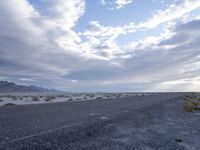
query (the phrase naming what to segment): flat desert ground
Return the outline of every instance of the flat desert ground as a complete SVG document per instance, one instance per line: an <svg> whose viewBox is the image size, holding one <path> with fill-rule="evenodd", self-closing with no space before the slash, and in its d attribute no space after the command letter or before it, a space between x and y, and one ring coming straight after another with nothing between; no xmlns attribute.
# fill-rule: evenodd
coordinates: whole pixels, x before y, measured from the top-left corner
<svg viewBox="0 0 200 150"><path fill-rule="evenodd" d="M190 98L191 93L96 93L68 94L20 94L1 94L0 99L0 149L4 150L69 150L156 150L200 150L200 112L197 108L200 101L197 93L195 100L195 110L189 111L185 111L188 96Z"/></svg>

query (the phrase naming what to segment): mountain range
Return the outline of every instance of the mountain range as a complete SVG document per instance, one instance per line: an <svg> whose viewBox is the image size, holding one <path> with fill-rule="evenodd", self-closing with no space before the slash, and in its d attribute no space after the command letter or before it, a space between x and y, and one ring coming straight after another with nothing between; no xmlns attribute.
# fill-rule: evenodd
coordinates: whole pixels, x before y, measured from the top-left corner
<svg viewBox="0 0 200 150"><path fill-rule="evenodd" d="M59 92L59 91L52 89L46 89L39 87L35 86L31 86L19 85L13 82L5 81L0 81L0 93L30 93L28 92L33 93L52 93Z"/></svg>

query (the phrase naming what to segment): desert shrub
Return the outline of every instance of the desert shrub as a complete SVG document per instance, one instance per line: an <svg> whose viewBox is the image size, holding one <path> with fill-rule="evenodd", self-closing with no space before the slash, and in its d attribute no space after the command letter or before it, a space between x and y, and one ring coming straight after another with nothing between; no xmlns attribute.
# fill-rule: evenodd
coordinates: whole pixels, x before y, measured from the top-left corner
<svg viewBox="0 0 200 150"><path fill-rule="evenodd" d="M98 97L96 98L97 100L104 99L102 97Z"/></svg>
<svg viewBox="0 0 200 150"><path fill-rule="evenodd" d="M0 99L0 102L2 102L4 101Z"/></svg>
<svg viewBox="0 0 200 150"><path fill-rule="evenodd" d="M195 112L196 111L200 111L200 107L194 107Z"/></svg>
<svg viewBox="0 0 200 150"><path fill-rule="evenodd" d="M53 101L53 99L57 99L53 96L47 96L44 100L47 102Z"/></svg>
<svg viewBox="0 0 200 150"><path fill-rule="evenodd" d="M196 93L191 93L191 95L189 96L187 95L185 99L186 99L186 102L184 108L186 112L192 112L196 110L200 110L200 108L198 106L197 98Z"/></svg>
<svg viewBox="0 0 200 150"><path fill-rule="evenodd" d="M95 95L90 95L91 98L95 97L93 96Z"/></svg>
<svg viewBox="0 0 200 150"><path fill-rule="evenodd" d="M191 98L196 100L197 98L197 93L196 92L192 92L190 98L191 96Z"/></svg>
<svg viewBox="0 0 200 150"><path fill-rule="evenodd" d="M39 98L37 96L33 96L32 99L32 101L39 101Z"/></svg>
<svg viewBox="0 0 200 150"><path fill-rule="evenodd" d="M17 100L17 97L15 96L11 96L12 100Z"/></svg>
<svg viewBox="0 0 200 150"><path fill-rule="evenodd" d="M188 95L185 96L186 99L191 97Z"/></svg>
<svg viewBox="0 0 200 150"><path fill-rule="evenodd" d="M110 96L111 95L106 95L104 96L109 98Z"/></svg>
<svg viewBox="0 0 200 150"><path fill-rule="evenodd" d="M11 103L6 103L8 104L4 104L4 106L12 106L16 104Z"/></svg>
<svg viewBox="0 0 200 150"><path fill-rule="evenodd" d="M196 106L198 106L198 103L194 102L190 100L189 99L186 103L185 107L185 111L189 112L193 112L194 111Z"/></svg>
<svg viewBox="0 0 200 150"><path fill-rule="evenodd" d="M73 101L73 99L71 98L69 99L67 100L69 101Z"/></svg>
<svg viewBox="0 0 200 150"><path fill-rule="evenodd" d="M58 94L58 97L66 97L62 94Z"/></svg>
<svg viewBox="0 0 200 150"><path fill-rule="evenodd" d="M24 97L20 97L19 100L22 100L23 98Z"/></svg>
<svg viewBox="0 0 200 150"><path fill-rule="evenodd" d="M117 98L120 98L121 96L122 95L117 95Z"/></svg>

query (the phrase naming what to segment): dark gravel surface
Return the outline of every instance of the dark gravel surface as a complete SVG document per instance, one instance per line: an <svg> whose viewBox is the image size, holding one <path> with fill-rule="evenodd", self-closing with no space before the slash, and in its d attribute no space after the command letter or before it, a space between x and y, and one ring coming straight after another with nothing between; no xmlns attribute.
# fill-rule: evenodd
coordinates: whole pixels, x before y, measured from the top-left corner
<svg viewBox="0 0 200 150"><path fill-rule="evenodd" d="M106 150L143 149L147 150L156 149L180 149L182 150L187 149L180 138L172 135L168 136L168 132L176 133L172 130L168 131L164 130L173 125L173 118L169 117L172 111L167 112L166 105L173 110L171 105L167 105L169 100L177 100L173 98L183 95L178 93L172 93L170 94L166 94L150 96L140 96L108 100L100 100L86 101L72 102L48 104L18 106L0 107L0 149L19 150L23 149L26 150L33 149L40 150L61 150L66 149L79 150L95 150L99 149ZM171 122L165 118L171 119Z"/></svg>

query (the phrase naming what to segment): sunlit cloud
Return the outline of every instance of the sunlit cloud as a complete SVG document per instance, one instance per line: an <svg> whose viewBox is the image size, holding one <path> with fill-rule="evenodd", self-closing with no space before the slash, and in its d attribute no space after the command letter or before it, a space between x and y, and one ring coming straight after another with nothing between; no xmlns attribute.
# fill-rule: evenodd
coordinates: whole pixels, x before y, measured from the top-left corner
<svg viewBox="0 0 200 150"><path fill-rule="evenodd" d="M133 3L133 0L100 0L100 3L104 6L105 6L109 9L119 9L123 8L127 5Z"/></svg>
<svg viewBox="0 0 200 150"><path fill-rule="evenodd" d="M0 71L0 79L14 81L26 84L32 84L46 87L53 86L59 89L65 89L73 91L75 89L80 91L89 90L97 91L97 89L102 91L107 88L112 91L132 90L139 91L156 91L161 90L166 91L175 90L174 88L181 90L197 89L199 81L199 71L200 23L199 16L200 2L196 0L173 1L165 7L153 10L153 14L141 17L139 22L132 18L125 17L132 13L139 13L139 9L135 7L136 0L120 0L112 1L112 6L109 1L102 1L94 3L83 0L64 1L66 0L39 0L35 1L23 0L5 0L0 3ZM95 14L91 9L97 11L103 10L107 11L102 18ZM163 2L149 1L148 3L159 5ZM111 7L117 11L110 11L101 7ZM113 14L118 13L119 17ZM119 13L122 9L124 12ZM129 6L133 12L130 11Z"/></svg>

